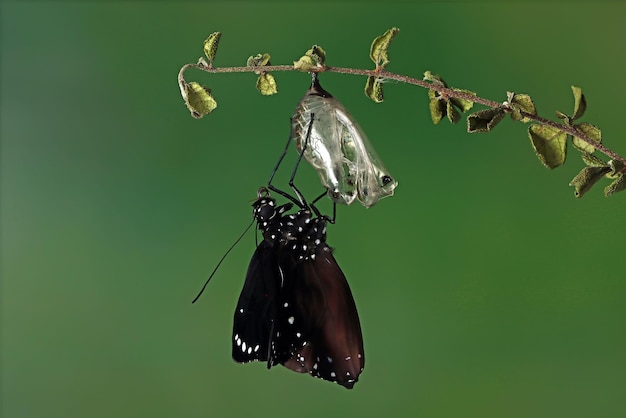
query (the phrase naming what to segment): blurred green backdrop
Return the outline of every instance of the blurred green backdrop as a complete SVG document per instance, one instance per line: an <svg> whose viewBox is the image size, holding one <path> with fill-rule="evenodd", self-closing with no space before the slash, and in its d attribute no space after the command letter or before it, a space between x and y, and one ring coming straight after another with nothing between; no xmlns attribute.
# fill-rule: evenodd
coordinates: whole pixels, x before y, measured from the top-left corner
<svg viewBox="0 0 626 418"><path fill-rule="evenodd" d="M371 68L368 56L370 41L393 25L402 29L392 46L390 70L419 77L426 69L442 75L451 84L503 101L507 90L531 94L543 116L572 111L571 83L583 87L590 105L585 120L601 126L607 145L625 154L623 118L617 105L626 92L623 80L626 6L620 3L473 3L341 3L27 2L2 2L1 168L2 262L2 417L343 417L626 417L626 280L624 256L626 193L606 200L600 186L578 201L567 183L583 165L574 151L566 165L550 173L536 160L522 125L505 121L490 135L466 135L463 126L431 125L425 90L388 82L385 103L376 106L363 95L364 78L330 74L321 76L323 85L353 111L399 184L395 195L369 210L357 205L341 208L328 239L352 287L361 317L367 356L366 370L353 391L279 368L267 371L263 364L237 365L230 358L232 314L255 243L250 232L224 263L198 304L190 303L214 265L251 219L250 201L267 178L288 136L290 113L308 86L309 76L298 73L276 73L280 94L268 98L256 93L252 74L210 75L189 70L187 78L211 86L220 106L214 114L199 121L191 118L180 97L176 79L179 67L202 56L202 42L212 30L224 32L216 65L243 65L249 55L269 51L274 64L289 64L316 42L327 50L329 65ZM308 195L320 191L315 172L305 165L297 180Z"/></svg>

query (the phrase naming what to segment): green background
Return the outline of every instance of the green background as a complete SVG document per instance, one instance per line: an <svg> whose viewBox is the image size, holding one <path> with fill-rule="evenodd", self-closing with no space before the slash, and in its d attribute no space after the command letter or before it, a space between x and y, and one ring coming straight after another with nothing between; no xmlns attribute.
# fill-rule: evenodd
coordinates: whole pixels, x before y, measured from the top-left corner
<svg viewBox="0 0 626 418"><path fill-rule="evenodd" d="M253 74L211 75L189 70L186 78L210 86L220 106L202 121L191 118L180 97L176 79L179 67L202 56L202 42L211 31L223 31L216 66L243 65L251 54L270 52L273 64L290 64L315 43L325 47L328 65L372 68L368 55L371 40L393 25L402 29L390 48L390 70L420 78L425 69L440 74L452 85L473 90L483 97L503 101L507 90L531 94L541 114L552 118L555 110L572 113L571 84L582 86L590 104L584 120L601 126L606 145L625 155L623 112L618 106L626 91L623 81L626 5L616 3L344 3L72 2L2 2L1 169L2 267L2 417L341 417L626 417L626 279L624 257L626 193L604 199L601 185L577 201L567 184L583 165L572 149L566 165L550 173L535 157L523 125L506 120L491 134L465 134L463 125L431 125L426 90L393 82L386 83L386 102L376 105L363 95L364 78L333 74L322 75L322 85L352 110L399 184L396 195L367 210L359 205L339 208L337 224L329 228L329 241L351 285L361 316L367 361L361 379L352 391L278 367L268 371L263 364L238 365L230 359L232 315L255 244L250 232L229 255L198 304L190 303L215 264L251 220L251 201L268 176L289 134L289 116L310 82L306 73L275 73L280 93L272 98L258 95ZM304 165L297 180L308 196L320 192L315 172Z"/></svg>

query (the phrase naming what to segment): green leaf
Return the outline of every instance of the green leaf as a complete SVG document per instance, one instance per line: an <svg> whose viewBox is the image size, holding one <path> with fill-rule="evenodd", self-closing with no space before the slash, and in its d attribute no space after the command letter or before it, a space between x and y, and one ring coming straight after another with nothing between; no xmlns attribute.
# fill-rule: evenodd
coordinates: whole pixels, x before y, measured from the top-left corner
<svg viewBox="0 0 626 418"><path fill-rule="evenodd" d="M313 71L318 68L315 62L311 57L305 55L301 57L300 57L298 61L294 61L294 69L299 70L305 72L309 72Z"/></svg>
<svg viewBox="0 0 626 418"><path fill-rule="evenodd" d="M445 82L440 76L435 74L430 71L425 71L424 74L423 80L431 82L436 85L447 87L446 83Z"/></svg>
<svg viewBox="0 0 626 418"><path fill-rule="evenodd" d="M458 110L456 110L451 101L447 101L447 103L446 110L448 118L451 123L455 124L459 122L461 118L461 115Z"/></svg>
<svg viewBox="0 0 626 418"><path fill-rule="evenodd" d="M215 32L210 34L208 38L204 42L204 47L203 45L204 52L210 65L212 63L216 55L219 43L221 36L221 32Z"/></svg>
<svg viewBox="0 0 626 418"><path fill-rule="evenodd" d="M324 50L320 47L314 44L311 49L307 50L304 56L300 57L298 61L294 61L294 69L296 69L305 72L310 72L325 67L325 62L326 54Z"/></svg>
<svg viewBox="0 0 626 418"><path fill-rule="evenodd" d="M434 124L438 124L445 115L451 123L457 123L462 119L459 110L464 113L473 107L474 102L468 99L463 98L451 97L447 95L443 95L433 89L429 89L428 93L430 101L429 104L432 119ZM424 74L424 80L429 81L436 86L447 87L442 78L427 70ZM451 89L456 92L476 96L474 92L462 89Z"/></svg>
<svg viewBox="0 0 626 418"><path fill-rule="evenodd" d="M572 179L569 185L575 187L575 193L576 197L580 198L611 169L607 167L585 167Z"/></svg>
<svg viewBox="0 0 626 418"><path fill-rule="evenodd" d="M514 111L510 114L512 119L526 123L530 121L530 119L522 114L522 112L533 115L537 114L535 106L530 96L526 94L516 94L512 92L507 92L507 101L510 108Z"/></svg>
<svg viewBox="0 0 626 418"><path fill-rule="evenodd" d="M271 56L267 53L263 53L265 54L258 54L254 56L250 56L247 60L247 66L250 67L258 67L263 66L270 65L270 60Z"/></svg>
<svg viewBox="0 0 626 418"><path fill-rule="evenodd" d="M453 104L461 110L461 112L466 112L470 110L473 106L474 102L470 100L462 98L457 98L453 97L449 99ZM469 94L476 96L476 93L472 91L461 89L456 89L455 87L454 91Z"/></svg>
<svg viewBox="0 0 626 418"><path fill-rule="evenodd" d="M269 73L263 73L259 75L257 80L256 87L262 95L272 95L277 93L277 85L273 76Z"/></svg>
<svg viewBox="0 0 626 418"><path fill-rule="evenodd" d="M317 45L313 45L311 49L307 50L306 55L312 58L317 65L321 67L325 66L326 53L324 49Z"/></svg>
<svg viewBox="0 0 626 418"><path fill-rule="evenodd" d="M447 112L447 104L445 100L439 100L434 93L436 93L433 90L429 90L429 95L430 99L429 104L430 111L433 122L436 126L443 118Z"/></svg>
<svg viewBox="0 0 626 418"><path fill-rule="evenodd" d="M390 44L390 43L400 30L394 27L385 32L384 34L374 39L371 45L370 52L370 57L372 61L376 64L376 69L381 69L385 67L389 62L387 50Z"/></svg>
<svg viewBox="0 0 626 418"><path fill-rule="evenodd" d="M575 86L571 86L572 91L574 96L575 103L574 104L574 113L571 120L576 120L583 116L586 109L586 100L581 88Z"/></svg>
<svg viewBox="0 0 626 418"><path fill-rule="evenodd" d="M528 130L531 143L536 154L541 162L547 167L551 169L558 167L564 163L566 156L567 134L560 130L548 126L538 125L531 125Z"/></svg>
<svg viewBox="0 0 626 418"><path fill-rule="evenodd" d="M467 117L468 124L467 129L468 133L483 132L489 132L505 117L505 112L503 108L499 107L494 109L487 109L476 112Z"/></svg>
<svg viewBox="0 0 626 418"><path fill-rule="evenodd" d="M196 82L187 83L183 82L180 86L182 96L188 109L193 117L199 119L205 115L210 113L217 107L217 103L211 94L211 90L203 86Z"/></svg>
<svg viewBox="0 0 626 418"><path fill-rule="evenodd" d="M574 125L574 128L578 131L582 133L594 141L600 143L602 138L601 131L597 126L588 123L582 122L582 123ZM572 144L579 150L583 152L589 153L593 153L595 151L595 147L579 138L573 137Z"/></svg>
<svg viewBox="0 0 626 418"><path fill-rule="evenodd" d="M611 184L604 189L605 196L609 196L620 191L622 191L626 189L626 175L622 174L620 174Z"/></svg>
<svg viewBox="0 0 626 418"><path fill-rule="evenodd" d="M370 75L367 79L364 91L367 96L376 103L380 103L384 100L383 85L382 81L378 78Z"/></svg>
<svg viewBox="0 0 626 418"><path fill-rule="evenodd" d="M592 154L583 152L582 155L583 162L588 166L593 167L608 167L607 163Z"/></svg>

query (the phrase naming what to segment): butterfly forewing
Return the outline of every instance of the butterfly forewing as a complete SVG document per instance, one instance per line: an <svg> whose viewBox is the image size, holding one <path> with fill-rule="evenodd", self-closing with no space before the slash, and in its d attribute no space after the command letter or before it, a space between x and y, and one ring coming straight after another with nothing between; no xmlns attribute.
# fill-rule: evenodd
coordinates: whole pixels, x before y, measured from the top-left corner
<svg viewBox="0 0 626 418"><path fill-rule="evenodd" d="M235 361L243 363L255 360L264 361L269 361L270 346L272 338L278 295L281 282L280 273L277 268L278 264L276 251L268 242L262 241L256 249L249 265L244 285L238 301L234 316L232 351L232 356Z"/></svg>

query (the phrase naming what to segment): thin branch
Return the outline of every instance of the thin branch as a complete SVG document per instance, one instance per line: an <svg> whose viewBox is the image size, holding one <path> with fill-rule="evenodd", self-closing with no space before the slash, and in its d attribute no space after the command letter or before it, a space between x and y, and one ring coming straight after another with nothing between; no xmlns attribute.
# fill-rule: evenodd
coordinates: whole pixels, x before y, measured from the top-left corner
<svg viewBox="0 0 626 418"><path fill-rule="evenodd" d="M392 80L418 86L436 91L443 97L463 99L491 108L503 107L508 110L512 110L507 104L485 99L472 94L419 79L386 71L381 69L371 70L338 67L324 66L311 70L315 72L324 72L377 77L388 80ZM626 159L573 127L544 118L534 114L521 111L522 116L542 125L546 125L564 132L583 141L609 157L624 164L624 172L626 172ZM181 86L185 83L184 72L190 68L195 68L208 73L248 73L298 71L292 65L282 65L231 67L213 67L212 64L206 65L202 63L194 64L183 65L178 76L178 81Z"/></svg>

